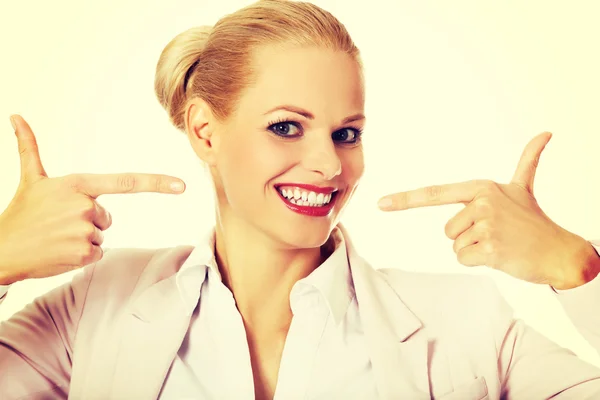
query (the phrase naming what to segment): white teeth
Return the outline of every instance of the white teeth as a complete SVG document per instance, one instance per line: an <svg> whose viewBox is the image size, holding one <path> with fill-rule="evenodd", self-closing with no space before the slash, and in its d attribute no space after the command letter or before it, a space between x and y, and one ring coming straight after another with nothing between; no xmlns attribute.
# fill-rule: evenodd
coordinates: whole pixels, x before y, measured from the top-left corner
<svg viewBox="0 0 600 400"><path fill-rule="evenodd" d="M308 191L303 191L298 188L292 189L279 189L280 194L289 201L294 204L305 206L321 207L329 203L332 197L332 193L325 194Z"/></svg>

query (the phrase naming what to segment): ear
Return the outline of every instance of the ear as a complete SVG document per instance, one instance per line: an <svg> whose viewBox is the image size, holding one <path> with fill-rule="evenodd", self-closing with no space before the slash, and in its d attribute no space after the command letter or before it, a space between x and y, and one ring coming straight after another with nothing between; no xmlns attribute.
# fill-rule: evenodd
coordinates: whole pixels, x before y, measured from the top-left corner
<svg viewBox="0 0 600 400"><path fill-rule="evenodd" d="M185 118L186 132L189 140L195 152L201 160L210 166L214 165L216 161L216 137L213 135L215 122L210 108L206 102L199 98L193 98L188 104L185 113Z"/></svg>

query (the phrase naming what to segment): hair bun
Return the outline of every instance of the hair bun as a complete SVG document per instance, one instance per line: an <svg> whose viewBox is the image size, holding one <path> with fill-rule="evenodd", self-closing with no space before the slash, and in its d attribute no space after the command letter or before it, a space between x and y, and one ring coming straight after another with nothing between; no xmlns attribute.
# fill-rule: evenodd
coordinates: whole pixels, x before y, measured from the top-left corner
<svg viewBox="0 0 600 400"><path fill-rule="evenodd" d="M185 131L185 124L183 120L184 108L186 100L186 86L191 75L200 58L212 29L212 26L199 26L187 30L177 35L169 42L162 52L157 63L155 75L155 93L160 103L167 112L172 123L181 131Z"/></svg>

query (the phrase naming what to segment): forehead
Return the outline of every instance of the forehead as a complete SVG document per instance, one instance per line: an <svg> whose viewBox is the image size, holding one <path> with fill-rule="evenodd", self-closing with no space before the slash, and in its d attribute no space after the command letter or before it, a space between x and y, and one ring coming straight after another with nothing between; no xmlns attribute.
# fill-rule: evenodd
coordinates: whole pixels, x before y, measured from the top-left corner
<svg viewBox="0 0 600 400"><path fill-rule="evenodd" d="M261 113L280 105L292 105L306 109L314 113L316 119L324 117L340 120L351 114L364 112L364 90L359 63L346 53L317 47L296 47L264 46L254 51L252 63L253 76L252 83L244 92L240 99L240 112Z"/></svg>

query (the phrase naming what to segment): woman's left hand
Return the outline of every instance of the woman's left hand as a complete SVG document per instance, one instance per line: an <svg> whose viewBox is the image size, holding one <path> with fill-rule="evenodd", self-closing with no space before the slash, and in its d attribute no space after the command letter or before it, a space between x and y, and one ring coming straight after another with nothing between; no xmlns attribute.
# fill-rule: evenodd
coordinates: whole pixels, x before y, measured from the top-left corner
<svg viewBox="0 0 600 400"><path fill-rule="evenodd" d="M459 183L431 186L386 196L380 200L380 209L387 211L405 210L411 208L458 203L462 203L467 206L449 220L445 228L446 235L454 241L453 247L459 262L466 266L485 265L529 282L548 284L557 289L566 289L579 286L593 279L600 271L600 258L590 243L581 237L564 229L552 221L540 208L533 194L533 183L540 156L551 137L551 133L545 132L533 138L525 147L512 180L509 184L501 184L487 180L476 180Z"/></svg>

